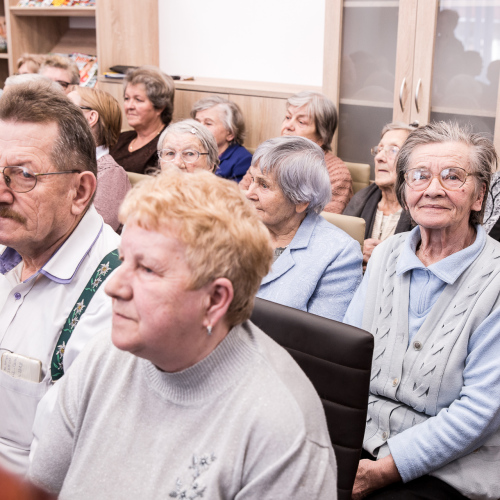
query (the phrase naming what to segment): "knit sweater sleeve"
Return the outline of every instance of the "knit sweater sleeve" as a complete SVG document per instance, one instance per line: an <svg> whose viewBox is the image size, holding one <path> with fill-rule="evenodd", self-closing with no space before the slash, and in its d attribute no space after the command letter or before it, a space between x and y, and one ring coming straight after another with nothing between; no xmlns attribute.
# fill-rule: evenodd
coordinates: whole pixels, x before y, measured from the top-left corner
<svg viewBox="0 0 500 500"><path fill-rule="evenodd" d="M326 206L324 210L328 212L342 214L353 194L352 185L352 179L349 171L344 162L339 158L335 156L330 152L325 153L325 160L330 180L332 191L332 199Z"/></svg>
<svg viewBox="0 0 500 500"><path fill-rule="evenodd" d="M292 500L297 500L307 498L322 500L336 500L337 496L336 476L337 472L332 465L329 449L308 439L298 438L289 451L267 467L264 471L243 487L241 491L236 495L235 500L253 500L265 498L284 498Z"/></svg>

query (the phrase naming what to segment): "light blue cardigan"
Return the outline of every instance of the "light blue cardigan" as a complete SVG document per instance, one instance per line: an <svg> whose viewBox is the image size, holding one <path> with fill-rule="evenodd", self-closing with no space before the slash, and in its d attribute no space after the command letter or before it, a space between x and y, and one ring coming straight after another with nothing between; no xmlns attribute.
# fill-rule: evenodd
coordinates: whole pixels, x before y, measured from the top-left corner
<svg viewBox="0 0 500 500"><path fill-rule="evenodd" d="M309 213L302 222L291 243L274 263L270 272L264 277L257 295L258 297L335 320L341 321L362 277L362 255L359 243L344 232L315 213Z"/></svg>

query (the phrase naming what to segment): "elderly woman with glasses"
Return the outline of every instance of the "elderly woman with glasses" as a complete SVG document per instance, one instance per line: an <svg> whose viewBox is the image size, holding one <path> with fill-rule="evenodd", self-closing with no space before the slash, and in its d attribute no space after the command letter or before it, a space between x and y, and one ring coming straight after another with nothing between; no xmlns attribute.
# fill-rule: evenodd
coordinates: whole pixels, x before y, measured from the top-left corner
<svg viewBox="0 0 500 500"><path fill-rule="evenodd" d="M324 500L336 498L336 464L320 399L308 379L288 353L249 321L256 292L273 259L268 233L236 184L201 170L187 175L172 167L157 177L140 182L128 195L119 211L124 229L119 251L122 263L107 282L105 291L112 298L113 312L112 328L99 333L61 381L57 406L34 455L30 475L34 482L62 498L81 499L137 498L208 499L311 499Z"/></svg>
<svg viewBox="0 0 500 500"><path fill-rule="evenodd" d="M452 124L441 122L428 125L412 132L398 154L396 190L401 206L408 209L417 226L410 232L398 234L381 243L374 251L362 283L351 302L345 318L346 322L372 332L375 342L367 422L363 446L366 459L360 462L352 498L402 498L491 499L500 497L500 290L500 243L487 236L481 225L491 172L498 159L492 141Z"/></svg>
<svg viewBox="0 0 500 500"><path fill-rule="evenodd" d="M352 297L361 280L361 267L362 257L359 243L320 216L331 195L329 178L322 149L311 140L301 137L280 137L263 142L254 153L250 169L251 183L246 193L247 197L253 204L259 217L268 229L274 250L275 260L271 271L263 280L257 296L265 299L332 319L341 321Z"/></svg>
<svg viewBox="0 0 500 500"><path fill-rule="evenodd" d="M172 166L188 172L193 172L198 169L207 170L214 173L219 163L217 144L213 135L208 129L195 120L189 119L174 123L168 126L161 135L158 141L158 155L162 171Z"/></svg>
<svg viewBox="0 0 500 500"><path fill-rule="evenodd" d="M411 221L407 212L402 209L397 198L395 189L396 175L396 157L401 147L411 131L415 130L415 127L396 122L388 124L383 127L379 144L371 149L375 164L375 179L374 183L358 192L354 195L344 210L343 214L362 218L366 221L365 238L363 249L363 265L365 269L374 248L383 241L394 234L411 230Z"/></svg>

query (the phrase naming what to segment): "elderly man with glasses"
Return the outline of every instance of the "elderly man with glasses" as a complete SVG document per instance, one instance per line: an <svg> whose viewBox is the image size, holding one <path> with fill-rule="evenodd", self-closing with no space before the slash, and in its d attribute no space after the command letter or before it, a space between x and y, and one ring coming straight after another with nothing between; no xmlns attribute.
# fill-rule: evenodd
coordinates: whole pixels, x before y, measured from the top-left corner
<svg viewBox="0 0 500 500"><path fill-rule="evenodd" d="M97 213L92 203L96 185L96 160L94 139L84 116L61 92L55 92L47 82L31 82L10 88L8 97L0 100L0 399L0 465L22 475L26 470L34 431L41 432L55 396L56 384L92 335L109 325L111 318L111 305L100 285L119 263L115 251L120 239Z"/></svg>

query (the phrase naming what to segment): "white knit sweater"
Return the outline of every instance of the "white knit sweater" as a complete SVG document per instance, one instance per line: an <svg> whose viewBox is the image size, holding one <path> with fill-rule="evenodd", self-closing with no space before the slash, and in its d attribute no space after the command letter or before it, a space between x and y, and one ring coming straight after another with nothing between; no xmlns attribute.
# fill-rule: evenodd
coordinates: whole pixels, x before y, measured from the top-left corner
<svg viewBox="0 0 500 500"><path fill-rule="evenodd" d="M309 381L287 352L252 324L247 322L232 330L220 345L205 359L188 369L177 373L163 373L148 361L116 349L107 334L90 344L61 383L58 405L47 433L42 437L30 470L30 479L64 499L141 499L164 498L251 499L336 499L336 465L320 400Z"/></svg>

